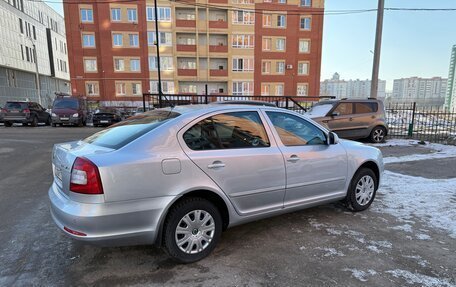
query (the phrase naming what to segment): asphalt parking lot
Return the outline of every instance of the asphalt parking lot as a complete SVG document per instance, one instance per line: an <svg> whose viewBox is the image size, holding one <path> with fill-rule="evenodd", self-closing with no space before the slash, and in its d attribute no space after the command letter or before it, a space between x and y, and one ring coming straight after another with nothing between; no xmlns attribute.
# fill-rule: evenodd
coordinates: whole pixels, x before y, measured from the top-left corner
<svg viewBox="0 0 456 287"><path fill-rule="evenodd" d="M264 220L229 229L224 233L218 246L208 258L194 264L179 265L170 260L163 251L152 246L105 248L90 246L71 240L56 228L50 217L47 191L52 181L51 160L51 150L54 143L80 139L101 129L88 127L84 128L18 127L8 128L0 127L0 286L136 286L152 285L182 286L426 286L456 286L456 237L447 230L430 225L424 218L413 215L406 217L387 212L389 201L387 191L395 186L387 184L369 210L361 213L348 212L340 203L326 205ZM456 159L443 158L420 161L419 165L408 162L398 162L387 164L387 181L404 176L413 183L415 176L452 183L456 175ZM385 155L391 157L412 154L425 155L432 152L424 147L409 148L393 147L382 147ZM456 193L448 199L456 207ZM450 221L450 230L456 224Z"/></svg>

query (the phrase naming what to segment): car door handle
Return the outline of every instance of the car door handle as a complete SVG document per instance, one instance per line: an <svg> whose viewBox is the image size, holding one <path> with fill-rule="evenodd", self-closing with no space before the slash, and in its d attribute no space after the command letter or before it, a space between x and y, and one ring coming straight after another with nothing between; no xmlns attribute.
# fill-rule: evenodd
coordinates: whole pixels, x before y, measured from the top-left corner
<svg viewBox="0 0 456 287"><path fill-rule="evenodd" d="M286 160L289 162L293 162L293 163L298 161L301 159L296 155L291 155L293 156L289 156L291 157Z"/></svg>
<svg viewBox="0 0 456 287"><path fill-rule="evenodd" d="M208 165L207 167L210 169L216 169L225 167L225 164L223 162L219 161L214 161L213 163Z"/></svg>

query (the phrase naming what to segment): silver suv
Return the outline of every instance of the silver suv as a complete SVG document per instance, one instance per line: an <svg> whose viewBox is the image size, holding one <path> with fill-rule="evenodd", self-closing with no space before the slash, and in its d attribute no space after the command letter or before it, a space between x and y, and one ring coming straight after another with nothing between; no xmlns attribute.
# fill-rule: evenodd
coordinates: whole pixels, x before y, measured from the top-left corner
<svg viewBox="0 0 456 287"><path fill-rule="evenodd" d="M308 111L305 115L336 133L340 138L354 139L367 138L372 142L376 143L383 142L388 133L388 129L385 120L385 112L383 102L379 100L371 99L362 100L352 99L343 99L341 100L331 100L319 102Z"/></svg>

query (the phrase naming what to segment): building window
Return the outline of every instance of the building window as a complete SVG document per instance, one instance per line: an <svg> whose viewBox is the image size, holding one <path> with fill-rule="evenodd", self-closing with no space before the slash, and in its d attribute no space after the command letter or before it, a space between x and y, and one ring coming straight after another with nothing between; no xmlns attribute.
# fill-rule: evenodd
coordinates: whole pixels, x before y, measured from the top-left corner
<svg viewBox="0 0 456 287"><path fill-rule="evenodd" d="M95 35L93 34L83 34L83 47L95 47Z"/></svg>
<svg viewBox="0 0 456 287"><path fill-rule="evenodd" d="M239 11L233 11L232 14L232 23L235 24L241 24L250 25L254 24L255 20L255 12L251 11L241 10L237 10Z"/></svg>
<svg viewBox="0 0 456 287"><path fill-rule="evenodd" d="M111 11L111 20L114 21L121 21L121 9L119 8L112 8Z"/></svg>
<svg viewBox="0 0 456 287"><path fill-rule="evenodd" d="M263 14L262 17L263 23L262 21L263 27L270 27L272 24L272 15L270 14Z"/></svg>
<svg viewBox="0 0 456 287"><path fill-rule="evenodd" d="M98 82L86 82L86 92L87 96L95 96L99 95L99 87Z"/></svg>
<svg viewBox="0 0 456 287"><path fill-rule="evenodd" d="M115 47L119 47L123 46L123 35L119 33L115 33L112 35L113 39L113 46Z"/></svg>
<svg viewBox="0 0 456 287"><path fill-rule="evenodd" d="M93 10L91 9L83 8L85 9L80 9L81 22L93 22Z"/></svg>
<svg viewBox="0 0 456 287"><path fill-rule="evenodd" d="M277 84L275 88L275 93L276 91L275 95L278 96L283 96L284 94L284 88L283 84Z"/></svg>
<svg viewBox="0 0 456 287"><path fill-rule="evenodd" d="M172 71L173 69L173 57L169 56L161 56L160 59L160 66L161 70L166 71ZM149 56L149 70L154 71L158 70L157 65L157 57L155 56Z"/></svg>
<svg viewBox="0 0 456 287"><path fill-rule="evenodd" d="M233 63L232 67L232 71L239 72L250 72L254 70L254 59L252 58L233 58L232 64Z"/></svg>
<svg viewBox="0 0 456 287"><path fill-rule="evenodd" d="M141 95L142 91L141 93L141 83L134 83L130 84L132 85L132 94L135 95Z"/></svg>
<svg viewBox="0 0 456 287"><path fill-rule="evenodd" d="M115 84L116 86L116 95L125 95L126 93L126 87L125 83L121 82L119 82Z"/></svg>
<svg viewBox="0 0 456 287"><path fill-rule="evenodd" d="M140 63L140 59L130 59L130 70L134 72L139 72L141 70Z"/></svg>
<svg viewBox="0 0 456 287"><path fill-rule="evenodd" d="M242 81L234 81L233 84L232 94L235 96L242 96L242 95L246 96L253 95L253 82L249 81L244 82Z"/></svg>
<svg viewBox="0 0 456 287"><path fill-rule="evenodd" d="M281 61L282 62L277 62L276 65L276 73L279 74L284 74L285 72L285 62Z"/></svg>
<svg viewBox="0 0 456 287"><path fill-rule="evenodd" d="M161 84L162 92L166 94L174 94L174 82L172 81L162 81ZM153 93L158 93L158 81L150 81L150 92Z"/></svg>
<svg viewBox="0 0 456 287"><path fill-rule="evenodd" d="M231 0L232 4L254 4L254 0L232 0L232 2Z"/></svg>
<svg viewBox="0 0 456 287"><path fill-rule="evenodd" d="M285 39L283 38L279 38L277 39L276 40L276 50L279 51L285 51Z"/></svg>
<svg viewBox="0 0 456 287"><path fill-rule="evenodd" d="M270 74L271 70L271 61L263 61L262 64L262 74Z"/></svg>
<svg viewBox="0 0 456 287"><path fill-rule="evenodd" d="M311 7L312 5L312 0L301 0L300 3L302 7Z"/></svg>
<svg viewBox="0 0 456 287"><path fill-rule="evenodd" d="M271 46L272 38L263 38L262 41L262 50L265 51L269 51L271 50Z"/></svg>
<svg viewBox="0 0 456 287"><path fill-rule="evenodd" d="M237 35L233 35L232 38L232 47L235 48L253 48L254 46L254 35L251 35L239 34Z"/></svg>
<svg viewBox="0 0 456 287"><path fill-rule="evenodd" d="M171 21L171 8L169 7L157 7L158 21L169 22ZM154 21L155 17L154 11L154 7L150 6L147 6L146 9L146 13L147 21Z"/></svg>
<svg viewBox="0 0 456 287"><path fill-rule="evenodd" d="M309 69L309 63L307 62L299 62L298 65L298 75L308 75Z"/></svg>
<svg viewBox="0 0 456 287"><path fill-rule="evenodd" d="M19 19L19 23L20 33L23 34L24 34L23 23L22 19L20 17Z"/></svg>
<svg viewBox="0 0 456 287"><path fill-rule="evenodd" d="M277 18L277 27L284 28L282 27L286 27L286 15L278 15Z"/></svg>
<svg viewBox="0 0 456 287"><path fill-rule="evenodd" d="M278 0L278 3L282 4L286 4L288 2L285 0Z"/></svg>
<svg viewBox="0 0 456 287"><path fill-rule="evenodd" d="M95 59L84 59L84 64L85 72L97 72L97 60Z"/></svg>
<svg viewBox="0 0 456 287"><path fill-rule="evenodd" d="M172 33L168 32L159 32L159 45L166 46L172 46ZM148 45L151 46L155 45L156 37L155 31L148 31Z"/></svg>
<svg viewBox="0 0 456 287"><path fill-rule="evenodd" d="M309 17L302 17L300 20L300 29L305 30L311 30L311 18Z"/></svg>
<svg viewBox="0 0 456 287"><path fill-rule="evenodd" d="M125 63L124 59L114 59L114 69L116 72L120 72L125 70Z"/></svg>
<svg viewBox="0 0 456 287"><path fill-rule="evenodd" d="M298 84L297 87L297 96L308 96L308 84Z"/></svg>
<svg viewBox="0 0 456 287"><path fill-rule="evenodd" d="M139 38L138 34L129 34L129 43L130 47L139 47Z"/></svg>
<svg viewBox="0 0 456 287"><path fill-rule="evenodd" d="M299 53L309 53L310 51L310 40L306 39L300 39L299 42Z"/></svg>
<svg viewBox="0 0 456 287"><path fill-rule="evenodd" d="M137 22L137 9L133 8L132 8L127 9L128 21L131 22Z"/></svg>
<svg viewBox="0 0 456 287"><path fill-rule="evenodd" d="M270 94L270 84L261 84L261 95L264 96L269 96Z"/></svg>

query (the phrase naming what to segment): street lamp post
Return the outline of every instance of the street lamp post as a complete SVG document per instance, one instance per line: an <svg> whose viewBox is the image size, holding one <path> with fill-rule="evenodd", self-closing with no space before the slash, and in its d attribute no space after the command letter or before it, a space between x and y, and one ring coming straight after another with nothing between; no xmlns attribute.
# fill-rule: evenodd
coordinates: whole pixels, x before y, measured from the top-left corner
<svg viewBox="0 0 456 287"><path fill-rule="evenodd" d="M156 39L155 43L157 51L157 62L158 82L158 91L160 102L161 100L162 95L161 78L160 60L159 47L159 42L158 23L158 15L157 0L154 0L154 4L155 26L155 33Z"/></svg>

